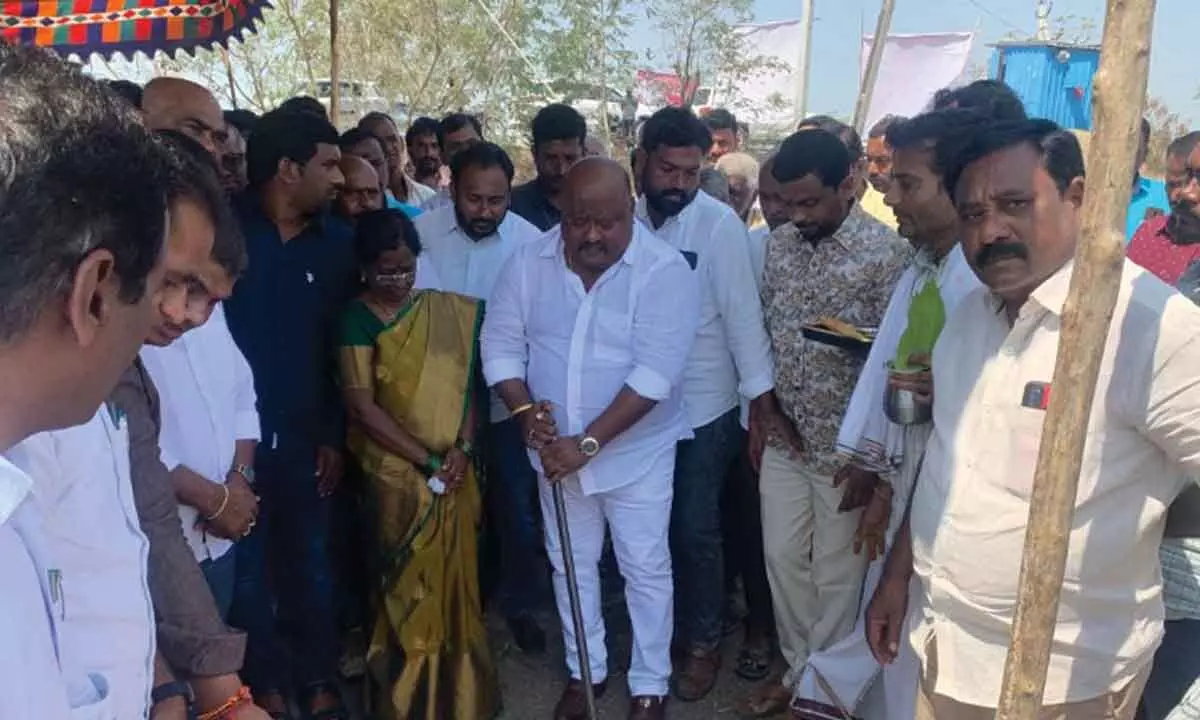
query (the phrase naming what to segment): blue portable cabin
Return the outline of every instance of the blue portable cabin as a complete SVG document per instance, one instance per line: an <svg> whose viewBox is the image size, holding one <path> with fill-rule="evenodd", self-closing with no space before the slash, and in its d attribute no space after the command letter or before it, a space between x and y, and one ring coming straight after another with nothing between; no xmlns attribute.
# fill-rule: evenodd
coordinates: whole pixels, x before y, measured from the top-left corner
<svg viewBox="0 0 1200 720"><path fill-rule="evenodd" d="M1099 47L1062 44L1038 41L1004 42L993 45L988 77L1002 81L1011 87L1023 102L1029 115L1052 120L1064 128L1090 131L1092 127L1093 78L1099 62Z"/></svg>

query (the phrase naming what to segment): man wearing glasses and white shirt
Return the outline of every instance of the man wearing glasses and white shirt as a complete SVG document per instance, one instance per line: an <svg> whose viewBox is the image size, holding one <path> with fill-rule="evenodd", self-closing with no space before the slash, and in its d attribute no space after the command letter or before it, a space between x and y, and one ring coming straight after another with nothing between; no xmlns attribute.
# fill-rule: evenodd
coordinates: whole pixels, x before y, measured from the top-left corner
<svg viewBox="0 0 1200 720"><path fill-rule="evenodd" d="M518 249L503 270L489 304L481 339L484 373L522 427L522 437L535 452L548 553L554 568L555 594L565 637L570 679L553 715L560 720L587 717L550 482L562 483L587 637L591 676L598 692L604 691L608 672L599 587L599 564L607 520L626 591L634 638L629 680L631 720L663 719L671 665L672 583L668 537L676 443L691 433L682 404L680 383L697 324L699 294L695 276L682 255L634 221L627 175L611 160L587 158L570 170L563 193L563 223L557 229Z"/></svg>

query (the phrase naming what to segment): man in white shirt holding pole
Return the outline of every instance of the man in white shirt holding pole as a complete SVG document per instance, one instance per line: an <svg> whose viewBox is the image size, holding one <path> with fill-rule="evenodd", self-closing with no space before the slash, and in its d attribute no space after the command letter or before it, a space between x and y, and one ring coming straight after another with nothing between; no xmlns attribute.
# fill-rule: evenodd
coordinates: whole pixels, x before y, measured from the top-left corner
<svg viewBox="0 0 1200 720"><path fill-rule="evenodd" d="M745 224L729 206L699 190L702 168L713 141L709 129L689 109L667 108L655 113L645 124L634 164L643 195L637 202L637 213L657 235L690 259L700 285L700 325L684 377L684 402L696 438L680 443L677 460L671 538L677 596L675 643L686 656L674 680L675 695L686 702L700 700L712 690L720 663L719 649L726 598L720 502L723 489L746 438L739 425L739 397L750 401L752 417L773 399L773 369Z"/></svg>
<svg viewBox="0 0 1200 720"><path fill-rule="evenodd" d="M482 337L483 372L522 427L539 475L547 550L554 568L555 593L565 636L570 679L554 715L561 720L587 717L563 562L549 482L563 483L592 678L602 693L608 674L598 568L607 520L625 585L635 644L629 676L632 720L663 719L671 665L672 583L668 539L676 442L691 434L682 404L680 382L698 322L699 295L696 279L683 256L634 220L626 173L612 161L589 157L570 171L563 193L563 221L558 229L518 249L503 270L490 300ZM542 406L548 404L556 431L547 435Z"/></svg>
<svg viewBox="0 0 1200 720"><path fill-rule="evenodd" d="M984 125L947 170L945 184L955 198L966 259L985 286L968 295L949 318L933 355L933 434L928 445L907 521L900 529L866 619L873 652L884 663L894 659L905 614L909 578L915 574L910 635L921 665L917 720L993 718L998 702L1019 589L1018 581L1033 482L1058 349L1063 307L1072 275L1084 189L1083 155L1074 136L1046 120L1030 120ZM1200 473L1200 309L1149 273L1126 260L1089 419L1063 587L1044 693L1041 717L1132 719L1162 634L1164 614L1158 556L1168 506Z"/></svg>

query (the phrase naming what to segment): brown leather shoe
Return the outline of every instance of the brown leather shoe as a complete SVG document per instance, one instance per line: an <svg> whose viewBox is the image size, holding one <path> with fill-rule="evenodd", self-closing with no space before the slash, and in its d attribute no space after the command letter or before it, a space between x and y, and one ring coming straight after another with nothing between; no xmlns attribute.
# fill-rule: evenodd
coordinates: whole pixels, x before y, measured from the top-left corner
<svg viewBox="0 0 1200 720"><path fill-rule="evenodd" d="M631 700L628 720L664 720L667 697L663 696L633 696Z"/></svg>
<svg viewBox="0 0 1200 720"><path fill-rule="evenodd" d="M708 650L697 648L691 648L683 659L682 665L675 675L673 685L674 694L680 701L693 702L701 700L711 692L715 684L720 664L720 655L718 650Z"/></svg>
<svg viewBox="0 0 1200 720"><path fill-rule="evenodd" d="M554 720L587 720L587 709L586 696L583 683L578 679L570 678L554 710ZM607 687L607 680L593 685L593 695L597 700L602 697Z"/></svg>

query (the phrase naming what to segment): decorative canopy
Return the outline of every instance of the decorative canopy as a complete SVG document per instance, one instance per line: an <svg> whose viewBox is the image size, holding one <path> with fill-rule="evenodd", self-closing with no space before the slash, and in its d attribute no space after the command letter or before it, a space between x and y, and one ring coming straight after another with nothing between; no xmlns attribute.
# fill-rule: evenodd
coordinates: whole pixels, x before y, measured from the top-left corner
<svg viewBox="0 0 1200 720"><path fill-rule="evenodd" d="M0 37L9 42L50 48L64 56L77 55L85 60L93 54L109 58L119 54L131 59L138 51L152 57L158 51L173 56L179 49L194 55L195 49L224 45L232 37L240 38L244 32L252 32L264 8L269 7L268 0L1 0L0 5Z"/></svg>

